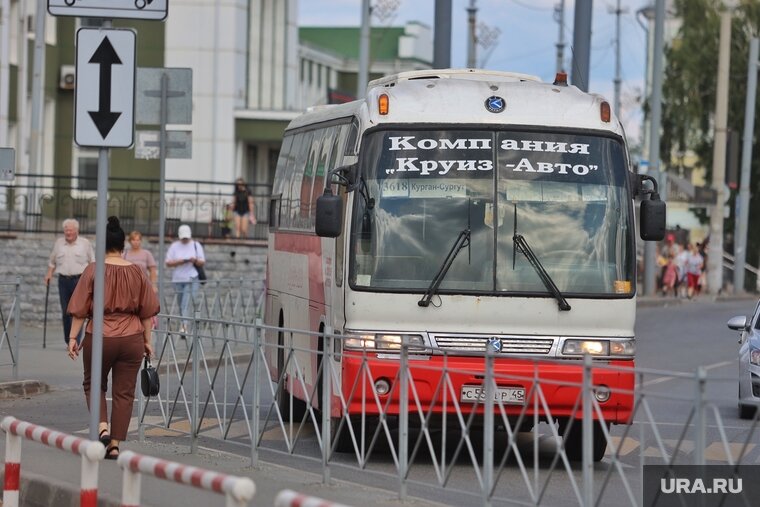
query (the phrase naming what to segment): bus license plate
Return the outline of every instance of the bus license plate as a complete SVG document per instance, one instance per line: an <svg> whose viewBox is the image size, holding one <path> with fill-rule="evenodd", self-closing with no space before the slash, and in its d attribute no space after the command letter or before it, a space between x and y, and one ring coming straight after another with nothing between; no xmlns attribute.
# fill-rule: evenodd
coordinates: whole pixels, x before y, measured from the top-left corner
<svg viewBox="0 0 760 507"><path fill-rule="evenodd" d="M497 387L494 391L494 401L506 404L523 404L525 400L525 392L524 388L508 387ZM481 402L485 401L485 388L482 386L468 386L462 386L460 402Z"/></svg>

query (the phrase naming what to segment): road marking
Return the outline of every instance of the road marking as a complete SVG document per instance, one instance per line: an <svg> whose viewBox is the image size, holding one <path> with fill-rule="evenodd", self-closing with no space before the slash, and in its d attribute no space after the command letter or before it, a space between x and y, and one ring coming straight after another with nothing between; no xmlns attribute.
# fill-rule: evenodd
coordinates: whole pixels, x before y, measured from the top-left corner
<svg viewBox="0 0 760 507"><path fill-rule="evenodd" d="M677 380L692 380L682 377L670 377L665 376L649 380L637 385L636 388L646 387L670 381ZM734 364L734 361L723 361L703 367L704 371L709 371L715 369Z"/></svg>
<svg viewBox="0 0 760 507"><path fill-rule="evenodd" d="M707 446L704 453L705 459L709 460L724 461L728 462L729 458L726 452L726 447L723 442L717 441L719 442L714 442ZM741 453L744 446L744 443L729 443L727 446L734 463L739 462L751 452L754 448L756 444L748 444L743 457Z"/></svg>

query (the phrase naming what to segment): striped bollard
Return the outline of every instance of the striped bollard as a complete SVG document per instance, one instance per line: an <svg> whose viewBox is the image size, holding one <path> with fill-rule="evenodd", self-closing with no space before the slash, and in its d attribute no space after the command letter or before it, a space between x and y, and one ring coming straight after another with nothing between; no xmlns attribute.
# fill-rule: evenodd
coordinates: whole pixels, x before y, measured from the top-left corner
<svg viewBox="0 0 760 507"><path fill-rule="evenodd" d="M119 454L117 462L124 471L123 476L121 507L139 507L141 491L141 474L151 475L157 478L206 490L225 495L226 499L226 507L245 507L255 494L255 485L250 478L229 475L139 454L131 451L125 451Z"/></svg>
<svg viewBox="0 0 760 507"><path fill-rule="evenodd" d="M98 467L100 462L105 456L105 447L98 441L92 441L53 430L8 416L3 419L0 426L6 433L5 476L3 498L3 507L18 507L19 501L21 443L24 438L52 447L79 455L82 459L81 471L80 500L81 507L97 507L97 499Z"/></svg>
<svg viewBox="0 0 760 507"><path fill-rule="evenodd" d="M348 507L346 505L332 502L316 497L310 496L286 489L279 492L275 499L274 504L275 507Z"/></svg>

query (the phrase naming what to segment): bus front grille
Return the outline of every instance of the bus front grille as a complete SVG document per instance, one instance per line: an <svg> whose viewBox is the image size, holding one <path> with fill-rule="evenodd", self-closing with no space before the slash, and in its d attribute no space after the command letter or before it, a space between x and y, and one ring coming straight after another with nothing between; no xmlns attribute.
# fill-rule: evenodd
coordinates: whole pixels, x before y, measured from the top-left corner
<svg viewBox="0 0 760 507"><path fill-rule="evenodd" d="M495 338L500 338L502 343L501 354L533 354L544 355L549 354L555 341L551 338L511 337L497 337ZM492 337L454 336L434 336L433 339L441 351L450 352L460 351L465 352L485 352L488 340Z"/></svg>

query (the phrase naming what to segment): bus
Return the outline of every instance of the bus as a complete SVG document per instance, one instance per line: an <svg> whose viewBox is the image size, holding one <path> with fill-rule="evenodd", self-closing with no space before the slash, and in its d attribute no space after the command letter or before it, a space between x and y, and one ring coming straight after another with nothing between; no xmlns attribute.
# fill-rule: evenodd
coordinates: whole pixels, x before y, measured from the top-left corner
<svg viewBox="0 0 760 507"><path fill-rule="evenodd" d="M605 418L593 421L594 460L602 459L607 444L600 424L629 423L633 406L636 290L636 195L643 196L638 212L639 235L645 240L661 240L665 226L665 208L652 177L633 173L623 129L606 99L569 85L561 72L552 84L524 74L479 70L436 69L405 72L369 82L365 99L343 104L312 107L286 127L277 165L270 207L265 323L281 330L267 332L271 380L280 382L279 401L285 419L293 414L294 400L302 417L306 403L320 409L319 370L325 328L339 335L333 361L344 393L355 392L356 378L367 363L375 378L367 387L375 396L389 396L387 380L397 378L401 340L416 350L409 366L425 363L412 377L420 400L434 404L432 389L445 362L462 370L483 369L486 347L493 348L495 373L532 375L527 359L552 359L538 366L541 380L578 379L579 360L587 353L596 361L621 368L623 372L595 370L593 383L609 387L600 403ZM559 385L542 387L554 420L572 428L572 398ZM482 402L483 392L475 375L451 375L462 404ZM524 405L530 382L497 386L495 396L515 410ZM336 421L375 408L354 397L348 404L331 403L330 414ZM569 459L582 459L581 423L563 435ZM399 403L391 399L385 406L388 415L399 414ZM282 328L309 331L305 333L284 332Z"/></svg>

